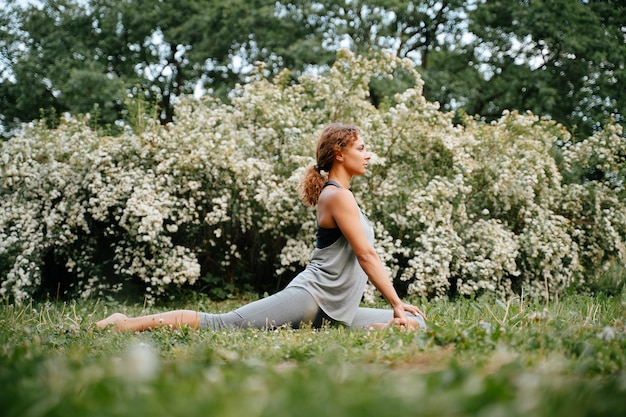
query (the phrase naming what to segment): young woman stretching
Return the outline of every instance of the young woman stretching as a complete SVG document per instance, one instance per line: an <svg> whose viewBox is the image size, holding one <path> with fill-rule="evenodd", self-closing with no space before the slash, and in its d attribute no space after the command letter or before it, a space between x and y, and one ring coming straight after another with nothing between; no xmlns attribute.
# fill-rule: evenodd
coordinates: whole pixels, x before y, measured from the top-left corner
<svg viewBox="0 0 626 417"><path fill-rule="evenodd" d="M223 314L212 314L187 310L179 310L132 318L116 313L96 323L97 328L139 331L165 326L177 327L187 325L197 329L231 329L251 327L265 329L287 325L297 328L303 323L319 328L325 322L344 324L352 328L384 328L392 324L407 329L425 328L424 315L417 307L403 303L397 294L373 246L374 240L373 227L359 207L349 188L351 177L364 174L371 157L366 150L358 128L349 125L331 124L323 130L318 140L316 154L317 164L308 168L298 188L299 195L305 205L317 207L317 238L311 261L282 291ZM368 278L390 304L392 309L360 308L359 304Z"/></svg>

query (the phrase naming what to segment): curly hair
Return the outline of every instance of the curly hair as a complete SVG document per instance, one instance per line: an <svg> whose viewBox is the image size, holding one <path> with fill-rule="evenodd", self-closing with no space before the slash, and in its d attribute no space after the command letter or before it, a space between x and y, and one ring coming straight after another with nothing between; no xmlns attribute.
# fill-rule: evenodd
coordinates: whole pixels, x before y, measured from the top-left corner
<svg viewBox="0 0 626 417"><path fill-rule="evenodd" d="M357 127L347 124L333 123L324 128L317 142L316 157L316 165L308 166L298 186L298 193L301 200L307 206L314 207L317 203L320 194L335 160L336 153L342 151L351 143L357 140L361 132Z"/></svg>

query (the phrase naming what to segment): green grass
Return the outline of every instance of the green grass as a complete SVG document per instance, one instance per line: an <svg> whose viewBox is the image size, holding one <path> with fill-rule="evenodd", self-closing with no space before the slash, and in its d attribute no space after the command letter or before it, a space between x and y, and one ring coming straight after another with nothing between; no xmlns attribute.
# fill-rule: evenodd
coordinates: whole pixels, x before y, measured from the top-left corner
<svg viewBox="0 0 626 417"><path fill-rule="evenodd" d="M0 408L2 416L232 416L241 417L264 416L508 416L626 416L626 329L625 325L626 293L611 296L569 296L551 304L519 299L504 301L488 297L471 301L416 302L428 312L431 327L427 332L407 333L392 331L355 332L340 328L265 331L249 330L225 332L162 329L140 334L94 330L93 323L115 309L132 315L164 309L96 302L34 304L26 307L0 305ZM174 306L222 312L238 305L238 301L216 304L203 299Z"/></svg>

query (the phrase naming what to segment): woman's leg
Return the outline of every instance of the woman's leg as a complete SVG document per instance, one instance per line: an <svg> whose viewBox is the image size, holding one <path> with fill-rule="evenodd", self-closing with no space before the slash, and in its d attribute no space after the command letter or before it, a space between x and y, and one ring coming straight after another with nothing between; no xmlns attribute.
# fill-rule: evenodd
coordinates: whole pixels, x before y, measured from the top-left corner
<svg viewBox="0 0 626 417"><path fill-rule="evenodd" d="M190 310L178 310L137 317L128 317L120 313L116 313L96 323L96 327L101 329L111 325L111 330L126 331L141 331L148 330L161 326L169 326L175 329L185 324L195 329L199 328L216 330L254 327L264 329L289 325L298 328L301 323L308 323L315 327L320 327L323 320L327 318L308 291L297 287L289 287L276 294L253 302L243 306L229 313L215 314L204 313Z"/></svg>
<svg viewBox="0 0 626 417"><path fill-rule="evenodd" d="M303 288L289 287L270 296L245 305L229 313L219 314L200 313L200 328L206 328L215 330L224 329L250 328L268 329L288 325L298 329L303 322L319 328L326 317L311 294Z"/></svg>
<svg viewBox="0 0 626 417"><path fill-rule="evenodd" d="M101 329L106 327L112 325L111 329L121 331L143 331L152 329L161 326L169 326L173 328L178 328L183 325L187 325L198 330L200 323L200 313L190 310L176 310L167 312L137 317L129 317L120 313L115 313L108 317L100 321L96 322L96 327Z"/></svg>
<svg viewBox="0 0 626 417"><path fill-rule="evenodd" d="M393 310L389 309L367 308L360 307L357 311L355 318L350 326L351 328L361 330L369 328L376 328L381 329L389 326L394 317ZM417 322L417 328L426 329L427 327L423 317L413 315L407 312L407 316Z"/></svg>

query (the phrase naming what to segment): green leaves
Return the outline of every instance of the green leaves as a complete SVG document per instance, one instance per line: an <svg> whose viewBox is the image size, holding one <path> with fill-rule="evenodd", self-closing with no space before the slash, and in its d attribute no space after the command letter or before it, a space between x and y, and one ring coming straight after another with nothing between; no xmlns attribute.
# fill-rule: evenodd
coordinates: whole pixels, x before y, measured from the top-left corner
<svg viewBox="0 0 626 417"><path fill-rule="evenodd" d="M154 0L92 0L85 2L55 0L42 3L41 7L10 1L0 14L0 56L3 62L0 77L1 119L5 137L13 136L14 129L43 115L51 119L68 112L76 116L86 113L97 114L94 124L119 135L118 124L125 120L123 102L126 94L142 95L159 109L160 122L164 124L174 121L178 99L200 94L229 101L232 91L254 79L254 65L263 61L265 75L271 78L287 68L292 83L302 74L325 73L342 47L369 58L383 51L413 61L423 78L425 97L461 119L463 114L478 115L489 121L498 119L504 110L530 111L560 122L582 138L600 129L615 115L617 122L623 121L624 95L620 94L626 72L623 66L626 51L623 40L624 5L614 1L523 1L423 0L416 2L396 0L345 1L339 0L280 2L265 0L187 0L174 3ZM400 77L370 84L370 102L380 108L393 101L393 95L414 82L409 74L408 80Z"/></svg>
<svg viewBox="0 0 626 417"><path fill-rule="evenodd" d="M489 105L498 110L506 109L531 110L536 114L544 115L565 124L576 134L589 135L605 124L612 114L621 114L620 105L622 99L610 93L624 77L619 62L623 61L626 54L622 31L616 21L624 18L625 8L610 1L583 2L579 1L524 2L512 0L508 1L487 1L470 14L470 31L476 35L477 54L475 61L489 66L494 77L483 82L483 92L474 98L467 108L470 114L490 115ZM481 55L479 43L486 47Z"/></svg>

